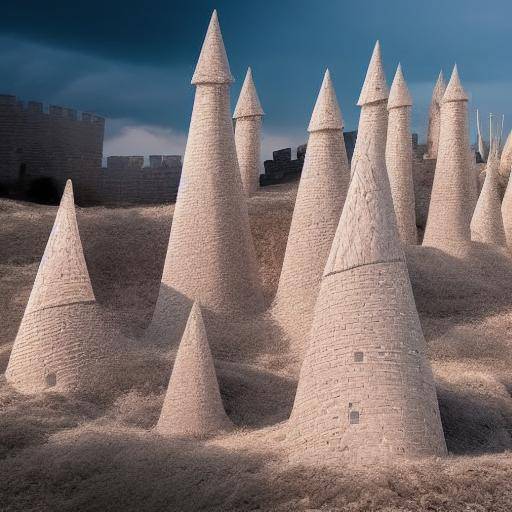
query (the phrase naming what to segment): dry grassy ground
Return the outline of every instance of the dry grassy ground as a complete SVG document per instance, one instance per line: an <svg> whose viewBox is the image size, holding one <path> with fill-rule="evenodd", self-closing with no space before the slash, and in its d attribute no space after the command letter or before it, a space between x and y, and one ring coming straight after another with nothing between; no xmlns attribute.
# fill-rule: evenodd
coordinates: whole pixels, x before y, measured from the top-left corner
<svg viewBox="0 0 512 512"><path fill-rule="evenodd" d="M25 397L12 390L0 375L0 511L87 511L232 510L295 511L299 510L512 511L512 395L512 344L509 333L512 322L512 261L504 254L475 244L472 254L463 261L418 246L407 251L410 274L437 381L443 423L450 454L447 459L417 462L362 472L349 467L336 470L295 467L287 464L282 425L291 409L296 383L294 366L264 317L253 329L255 340L240 340L240 348L216 360L225 407L237 427L235 433L201 442L168 441L150 431L156 423L171 369L174 352L133 341L127 343L116 374L104 379L103 391L94 397L65 397L54 394ZM173 208L159 207L96 208L78 209L78 217L85 253L97 298L114 321L131 339L141 333L149 320L158 289ZM4 371L21 316L56 212L55 208L0 199L0 372ZM269 188L250 200L251 221L267 297L275 290L293 207L294 187L288 185Z"/></svg>

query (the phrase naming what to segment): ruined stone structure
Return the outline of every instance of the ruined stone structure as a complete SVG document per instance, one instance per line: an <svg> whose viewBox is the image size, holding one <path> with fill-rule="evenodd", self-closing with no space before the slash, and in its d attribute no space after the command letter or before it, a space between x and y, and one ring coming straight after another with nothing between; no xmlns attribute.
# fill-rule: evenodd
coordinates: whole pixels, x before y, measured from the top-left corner
<svg viewBox="0 0 512 512"><path fill-rule="evenodd" d="M297 392L289 424L288 439L291 459L296 462L323 465L335 465L383 463L401 457L444 455L446 450L432 373L425 353L426 349L396 224L385 161L382 128L386 126L386 99L385 81L378 46L371 61L359 103L362 108L356 155L352 162L352 178L343 211L324 273L316 307L310 342L301 371Z"/></svg>
<svg viewBox="0 0 512 512"><path fill-rule="evenodd" d="M456 65L444 95L441 108L441 121L438 156L423 244L445 250L457 252L466 246L470 238L470 223L474 206L474 197L476 189L476 175L474 170L470 168L470 158L467 104L468 98L461 84Z"/></svg>
<svg viewBox="0 0 512 512"><path fill-rule="evenodd" d="M328 69L327 70L314 108L308 129L310 134L291 224L277 292L273 306L273 314L289 336L293 346L292 350L300 360L303 355L305 342L311 323L313 312L322 274L343 207L350 177L350 171L343 136L343 121Z"/></svg>
<svg viewBox="0 0 512 512"><path fill-rule="evenodd" d="M446 89L446 85L442 71L439 74L439 75L433 91L429 112L429 117L427 135L427 151L425 155L425 159L433 159L437 158L439 141L441 116L441 104L444 93Z"/></svg>
<svg viewBox="0 0 512 512"><path fill-rule="evenodd" d="M256 192L259 188L259 181L261 165L261 130L262 118L264 114L253 80L251 67L247 72L233 116L236 120L235 131L235 141L243 189L246 195L249 196Z"/></svg>
<svg viewBox="0 0 512 512"><path fill-rule="evenodd" d="M193 302L199 300L211 340L216 337L213 318L225 329L224 320L259 311L263 308L263 299L249 223L246 203L240 177L231 118L229 91L232 79L216 13L214 11L191 83L197 87L178 194L158 299L148 335L165 343L178 343Z"/></svg>
<svg viewBox="0 0 512 512"><path fill-rule="evenodd" d="M386 165L388 172L395 214L400 238L404 244L417 244L417 236L414 189L412 166L413 159L410 120L412 101L399 63L391 88L387 108L389 113L386 146Z"/></svg>
<svg viewBox="0 0 512 512"><path fill-rule="evenodd" d="M82 205L132 203L156 203L169 202L175 200L181 172L181 157L177 155L150 155L150 167L144 167L144 157L112 156L107 159L107 168L101 168L105 119L85 112L80 114L75 110L53 105L46 110L42 103L30 101L25 105L14 96L0 94L0 194L13 197L57 204L67 179L73 180L77 203Z"/></svg>
<svg viewBox="0 0 512 512"><path fill-rule="evenodd" d="M196 302L192 307L176 357L160 417L155 429L163 435L185 437L203 437L232 429L232 424L225 412L219 390L215 369L199 304Z"/></svg>
<svg viewBox="0 0 512 512"><path fill-rule="evenodd" d="M0 95L0 184L4 193L11 192L16 195L31 194L38 184L44 183L44 178L51 178L55 186L54 194L59 194L64 188L67 179L73 179L76 188L80 190L77 200L87 200L94 191L94 181L90 175L101 168L104 122L103 118L85 112L79 116L76 110L50 105L48 111L44 110L42 103L30 101L26 106L14 96Z"/></svg>
<svg viewBox="0 0 512 512"><path fill-rule="evenodd" d="M498 176L499 161L494 158L490 158L485 173L485 180L474 211L470 226L472 240L502 247L506 247L506 240L501 209L501 199L499 191Z"/></svg>
<svg viewBox="0 0 512 512"><path fill-rule="evenodd" d="M512 129L507 138L502 151L500 162L499 171L501 175L505 178L509 178L512 167Z"/></svg>
<svg viewBox="0 0 512 512"><path fill-rule="evenodd" d="M26 393L35 393L49 389L63 392L88 390L94 383L94 376L98 369L99 360L108 348L105 344L105 328L100 318L82 249L76 218L72 185L68 180L61 202L24 314L11 354L5 376L10 384L20 391Z"/></svg>

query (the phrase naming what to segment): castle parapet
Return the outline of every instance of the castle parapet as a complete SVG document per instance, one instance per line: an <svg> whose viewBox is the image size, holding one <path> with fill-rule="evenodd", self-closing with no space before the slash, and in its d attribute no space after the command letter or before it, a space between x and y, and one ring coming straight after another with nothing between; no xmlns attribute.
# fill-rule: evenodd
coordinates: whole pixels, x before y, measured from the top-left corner
<svg viewBox="0 0 512 512"><path fill-rule="evenodd" d="M170 168L181 167L182 164L181 155L149 155L149 167L153 169L158 168Z"/></svg>
<svg viewBox="0 0 512 512"><path fill-rule="evenodd" d="M124 169L131 170L141 170L144 165L144 156L108 156L107 159L107 169L112 170L120 170Z"/></svg>

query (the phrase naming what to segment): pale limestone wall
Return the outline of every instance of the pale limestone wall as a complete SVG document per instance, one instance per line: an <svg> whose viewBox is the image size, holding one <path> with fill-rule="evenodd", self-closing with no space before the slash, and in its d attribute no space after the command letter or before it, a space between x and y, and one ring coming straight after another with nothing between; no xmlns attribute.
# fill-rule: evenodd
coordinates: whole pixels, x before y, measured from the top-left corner
<svg viewBox="0 0 512 512"><path fill-rule="evenodd" d="M510 174L512 167L512 130L508 136L504 145L503 150L501 156L499 170L501 176L508 178Z"/></svg>
<svg viewBox="0 0 512 512"><path fill-rule="evenodd" d="M213 359L210 350L204 324L199 305L195 303L192 308L177 354L159 420L155 429L161 434L167 436L190 437L203 437L232 429L232 425L224 410L219 390Z"/></svg>
<svg viewBox="0 0 512 512"><path fill-rule="evenodd" d="M149 337L171 345L177 344L182 334L192 303L197 300L201 305L209 334L216 340L227 328L228 323L242 316L253 314L263 309L263 299L245 198L242 187L236 152L230 109L229 89L232 80L216 14L213 14L192 82L197 86L181 177L157 304L148 333Z"/></svg>
<svg viewBox="0 0 512 512"><path fill-rule="evenodd" d="M503 198L501 209L502 216L506 239L507 245L510 250L512 247L512 180L509 179Z"/></svg>
<svg viewBox="0 0 512 512"><path fill-rule="evenodd" d="M455 99L445 100L453 79L455 81L453 88L459 90L458 75L452 77L443 101L441 111L441 123L439 149L429 211L423 244L444 250L461 249L470 239L470 223L473 211L476 186L474 169L470 169L469 154L469 142L467 100L462 94L455 94Z"/></svg>
<svg viewBox="0 0 512 512"><path fill-rule="evenodd" d="M414 187L412 169L412 144L410 126L410 106L401 106L389 110L388 126L386 146L386 163L400 238L404 244L417 244L417 238Z"/></svg>
<svg viewBox="0 0 512 512"><path fill-rule="evenodd" d="M401 261L359 266L340 273L328 275L324 278L312 330L314 333L302 372L291 418L290 456L293 461L326 465L369 464L404 457L442 455L446 451L432 374L425 353L425 346L405 263Z"/></svg>
<svg viewBox="0 0 512 512"><path fill-rule="evenodd" d="M506 246L506 241L502 215L501 210L501 201L497 179L499 164L496 160L489 162L486 170L486 174L484 183L477 202L470 226L472 240L502 247Z"/></svg>
<svg viewBox="0 0 512 512"><path fill-rule="evenodd" d="M243 189L247 196L254 194L259 188L259 181L260 171L262 167L261 156L261 130L262 120L261 116L252 116L248 117L241 117L237 118L235 128L235 141Z"/></svg>
<svg viewBox="0 0 512 512"><path fill-rule="evenodd" d="M76 220L71 182L68 182L35 281L10 357L5 376L8 382L21 392L32 393L48 390L66 392L88 390L95 384L93 377L98 370L98 364L109 348L105 342L106 334L95 300L84 257Z"/></svg>

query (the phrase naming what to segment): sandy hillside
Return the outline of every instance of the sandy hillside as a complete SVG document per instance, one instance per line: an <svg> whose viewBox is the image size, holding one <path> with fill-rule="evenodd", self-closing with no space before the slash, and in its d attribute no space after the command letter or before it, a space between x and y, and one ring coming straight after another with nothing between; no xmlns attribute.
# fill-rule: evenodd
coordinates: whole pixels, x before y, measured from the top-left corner
<svg viewBox="0 0 512 512"><path fill-rule="evenodd" d="M159 414L175 351L136 341L148 323L157 294L174 207L78 208L78 219L86 258L97 298L125 341L114 370L102 377L102 391L96 396L64 397L53 393L25 398L11 389L3 377L9 354L56 211L54 207L0 200L0 511L92 511L231 510L296 511L305 510L512 511L512 339L512 262L507 255L477 244L464 262L435 250L416 247L407 251L409 271L435 374L445 434L450 454L447 459L416 462L389 468L378 468L362 473L349 468L319 470L288 465L282 427L291 409L296 385L296 367L265 314L250 327L251 338L232 344L226 352L214 347L221 390L227 412L237 427L234 433L201 442L163 440L151 431ZM275 290L293 207L294 185L272 186L250 200L251 224L268 301Z"/></svg>

